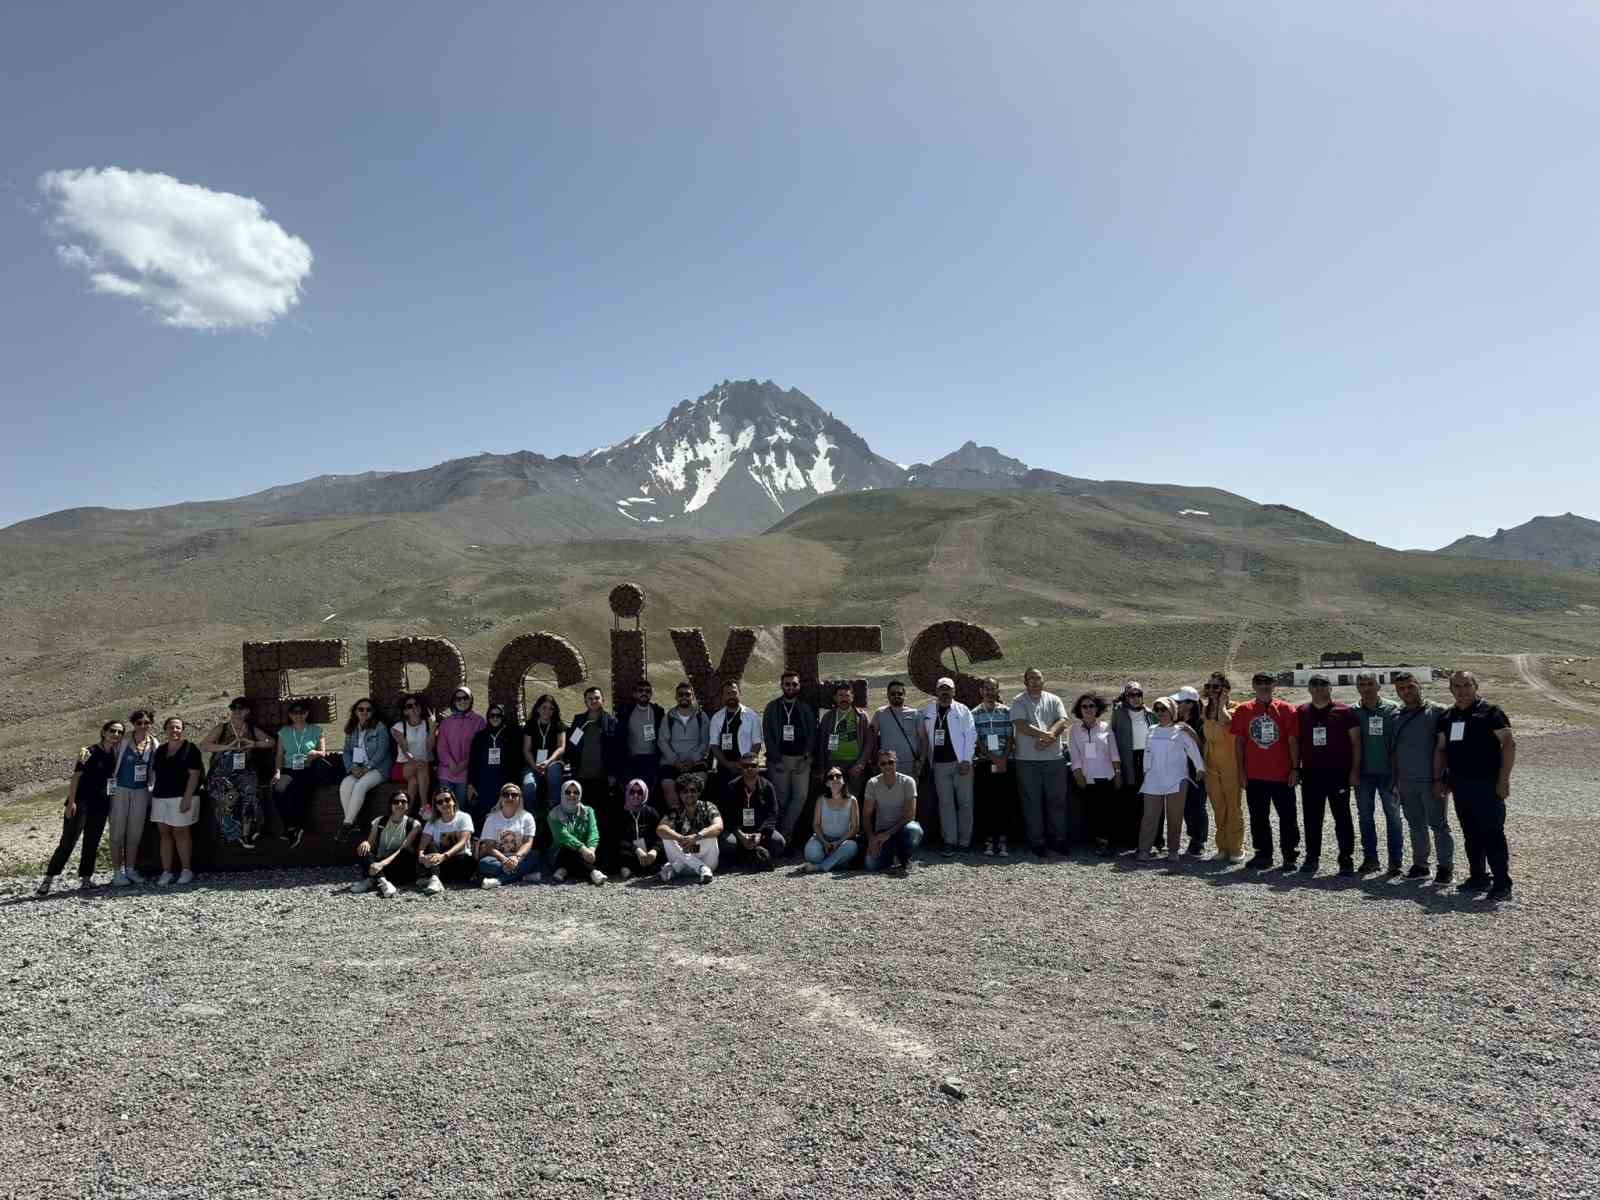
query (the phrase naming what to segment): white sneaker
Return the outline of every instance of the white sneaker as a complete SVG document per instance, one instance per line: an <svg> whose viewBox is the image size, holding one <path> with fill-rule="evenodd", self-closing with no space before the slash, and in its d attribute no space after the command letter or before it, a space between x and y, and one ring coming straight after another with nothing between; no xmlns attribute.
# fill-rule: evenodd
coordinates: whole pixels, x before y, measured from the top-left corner
<svg viewBox="0 0 1600 1200"><path fill-rule="evenodd" d="M112 886L117 887L125 887L132 883L125 868L118 868L113 875L111 881Z"/></svg>
<svg viewBox="0 0 1600 1200"><path fill-rule="evenodd" d="M621 881L626 882L632 877L632 869L626 866L619 868L618 876Z"/></svg>
<svg viewBox="0 0 1600 1200"><path fill-rule="evenodd" d="M391 898L396 894L398 890L393 883L385 878L380 877L377 881L377 887L380 895L384 898Z"/></svg>
<svg viewBox="0 0 1600 1200"><path fill-rule="evenodd" d="M480 887L484 889L497 888L501 886L502 882L499 878L486 876L480 878Z"/></svg>
<svg viewBox="0 0 1600 1200"><path fill-rule="evenodd" d="M542 874L538 871L533 871L523 877L523 883L537 884L542 882Z"/></svg>
<svg viewBox="0 0 1600 1200"><path fill-rule="evenodd" d="M177 876L176 883L179 885L187 885L193 883L195 876L192 870L186 868Z"/></svg>
<svg viewBox="0 0 1600 1200"><path fill-rule="evenodd" d="M350 890L352 894L363 894L371 890L374 886L371 878L360 878L350 886Z"/></svg>
<svg viewBox="0 0 1600 1200"><path fill-rule="evenodd" d="M149 881L139 873L136 868L130 866L125 868L126 876L129 883L143 885Z"/></svg>
<svg viewBox="0 0 1600 1200"><path fill-rule="evenodd" d="M435 875L430 876L423 889L424 893L430 895L440 894L445 890L439 875Z"/></svg>
<svg viewBox="0 0 1600 1200"><path fill-rule="evenodd" d="M662 866L658 874L660 880L663 884L672 882L674 874L674 868L669 864Z"/></svg>
<svg viewBox="0 0 1600 1200"><path fill-rule="evenodd" d="M564 883L568 877L568 873L567 869L563 867L556 870L554 874L555 881L559 883Z"/></svg>
<svg viewBox="0 0 1600 1200"><path fill-rule="evenodd" d="M699 873L699 879L702 884L710 884L714 879L714 874L709 866L701 866Z"/></svg>
<svg viewBox="0 0 1600 1200"><path fill-rule="evenodd" d="M598 886L607 882L607 876L597 869L591 869L588 876L591 884Z"/></svg>
<svg viewBox="0 0 1600 1200"><path fill-rule="evenodd" d="M164 887L170 886L173 882L175 878L174 874L170 871L163 871L156 881L157 886Z"/></svg>
<svg viewBox="0 0 1600 1200"><path fill-rule="evenodd" d="M1006 839L1002 837L998 842L997 856L1001 857L1009 857L1009 852Z"/></svg>

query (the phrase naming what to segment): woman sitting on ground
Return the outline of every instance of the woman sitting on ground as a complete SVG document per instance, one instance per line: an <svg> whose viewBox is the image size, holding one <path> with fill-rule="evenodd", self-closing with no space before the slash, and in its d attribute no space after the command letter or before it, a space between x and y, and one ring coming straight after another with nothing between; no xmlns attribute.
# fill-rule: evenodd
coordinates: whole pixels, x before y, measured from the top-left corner
<svg viewBox="0 0 1600 1200"><path fill-rule="evenodd" d="M549 813L552 834L554 877L557 883L586 875L591 883L597 886L607 882L607 876L597 868L597 849L599 842L599 827L594 809L582 801L583 789L579 781L569 779L562 786L560 803Z"/></svg>
<svg viewBox="0 0 1600 1200"><path fill-rule="evenodd" d="M486 817L478 844L478 862L482 887L489 888L525 880L538 883L540 877L538 857L533 848L538 828L534 816L524 809L521 787L514 783L506 783L499 789L499 806ZM443 803L442 791L435 804Z"/></svg>
<svg viewBox="0 0 1600 1200"><path fill-rule="evenodd" d="M401 719L395 722L390 730L395 750L395 760L401 765L403 786L425 806L431 795L434 728L432 717L419 693L403 697Z"/></svg>
<svg viewBox="0 0 1600 1200"><path fill-rule="evenodd" d="M659 812L649 804L649 786L644 780L635 778L624 788L624 810L620 820L620 840L616 848L619 879L626 881L636 874L655 873L662 862L661 839L658 830L661 820Z"/></svg>
<svg viewBox="0 0 1600 1200"><path fill-rule="evenodd" d="M679 774L676 782L677 806L657 827L667 862L660 869L661 882L669 882L675 877L698 877L701 883L712 883L719 858L723 820L717 807L704 798L705 775L699 773Z"/></svg>
<svg viewBox="0 0 1600 1200"><path fill-rule="evenodd" d="M1176 706L1171 698L1161 697L1151 705L1158 723L1149 733L1146 751L1145 779L1141 789L1144 797L1144 811L1140 829L1139 852L1141 860L1154 860L1157 856L1153 849L1156 830L1164 810L1167 824L1168 861L1176 864L1180 859L1180 837L1189 781L1188 768L1192 765L1198 775L1204 778L1204 761L1198 741L1189 726L1175 723Z"/></svg>
<svg viewBox="0 0 1600 1200"><path fill-rule="evenodd" d="M172 715L163 725L167 740L154 757L151 808L151 819L157 826L160 837L160 854L163 871L157 882L160 886L191 883L194 879L192 830L199 816L200 802L197 792L202 774L203 763L199 750L185 737L185 724L181 718ZM175 873L174 866L179 866L181 873Z"/></svg>
<svg viewBox="0 0 1600 1200"><path fill-rule="evenodd" d="M816 802L812 836L805 845L801 872L814 871L826 873L851 864L859 849L860 815L857 799L846 789L844 771L838 766L830 766L824 776L825 794Z"/></svg>
<svg viewBox="0 0 1600 1200"><path fill-rule="evenodd" d="M430 895L442 892L445 882L466 882L474 873L473 839L474 824L469 814L459 810L453 791L441 785L437 789L433 800L432 815L422 828L419 844L418 871L421 891Z"/></svg>
<svg viewBox="0 0 1600 1200"><path fill-rule="evenodd" d="M64 808L61 837L35 894L47 896L55 879L63 870L82 836L82 849L79 871L80 887L88 888L91 884L99 847L110 812L111 797L115 788L116 752L126 729L124 722L113 719L102 724L98 745L81 749L75 762Z"/></svg>
<svg viewBox="0 0 1600 1200"><path fill-rule="evenodd" d="M347 774L340 782L340 803L344 819L336 836L341 843L350 837L357 825L369 791L386 780L393 762L393 744L388 730L377 717L375 706L369 698L361 698L352 705L345 727L344 763Z"/></svg>
<svg viewBox="0 0 1600 1200"><path fill-rule="evenodd" d="M288 709L290 724L279 730L272 783L272 796L283 831L282 835L292 848L299 845L303 837L306 808L313 792L328 776L326 738L320 726L308 723L309 706L305 700L293 700Z"/></svg>
<svg viewBox="0 0 1600 1200"><path fill-rule="evenodd" d="M397 891L396 882L407 884L414 882L417 876L417 843L421 824L409 815L409 798L402 789L390 795L387 813L374 819L368 837L357 846L357 880L351 887L352 892L363 893L376 887L381 897L392 897Z"/></svg>

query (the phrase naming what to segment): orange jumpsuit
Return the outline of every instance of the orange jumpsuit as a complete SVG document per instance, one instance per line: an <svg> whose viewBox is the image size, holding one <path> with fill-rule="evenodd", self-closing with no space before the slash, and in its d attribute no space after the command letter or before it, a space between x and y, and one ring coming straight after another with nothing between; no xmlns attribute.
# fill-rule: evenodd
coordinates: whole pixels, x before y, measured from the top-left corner
<svg viewBox="0 0 1600 1200"><path fill-rule="evenodd" d="M1234 710L1231 706L1224 709L1227 715L1224 719L1203 718L1206 791L1213 808L1216 828L1215 838L1219 851L1231 857L1242 857L1244 842L1244 824L1241 795L1243 784L1237 758L1237 737L1230 732L1230 720Z"/></svg>

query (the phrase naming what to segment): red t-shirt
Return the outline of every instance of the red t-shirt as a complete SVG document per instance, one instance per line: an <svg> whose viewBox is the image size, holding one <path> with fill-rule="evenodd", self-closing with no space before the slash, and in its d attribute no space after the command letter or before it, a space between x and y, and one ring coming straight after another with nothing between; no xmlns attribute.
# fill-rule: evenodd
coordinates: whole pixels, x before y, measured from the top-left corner
<svg viewBox="0 0 1600 1200"><path fill-rule="evenodd" d="M1276 699L1265 705L1254 699L1238 706L1232 718L1229 732L1243 739L1246 779L1287 783L1292 766L1288 743L1288 737L1298 737L1298 722L1295 707L1287 702Z"/></svg>
<svg viewBox="0 0 1600 1200"><path fill-rule="evenodd" d="M1355 755L1349 736L1350 731L1360 727L1354 710L1342 703L1334 702L1321 711L1309 702L1298 706L1296 712L1301 764L1307 768L1348 770L1353 764Z"/></svg>

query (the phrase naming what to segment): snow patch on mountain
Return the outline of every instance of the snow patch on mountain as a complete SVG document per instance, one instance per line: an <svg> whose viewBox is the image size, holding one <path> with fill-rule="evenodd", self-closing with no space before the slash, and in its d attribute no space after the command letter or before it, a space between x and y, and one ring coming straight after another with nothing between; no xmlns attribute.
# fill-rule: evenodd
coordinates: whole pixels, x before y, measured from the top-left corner
<svg viewBox="0 0 1600 1200"><path fill-rule="evenodd" d="M692 446L686 441L680 441L674 448L674 462L681 457L686 467L691 461L700 463L694 493L684 507L684 513L697 511L711 499L721 481L733 467L736 456L749 448L756 432L753 426L747 426L739 432L737 439L731 439L724 433L719 420L711 419L708 423L707 441ZM674 490L682 491L684 484L679 483Z"/></svg>
<svg viewBox="0 0 1600 1200"><path fill-rule="evenodd" d="M838 487L838 481L834 475L832 462L828 454L835 446L825 433L818 433L816 437L816 457L808 474L808 478L812 488L819 496L832 492Z"/></svg>

